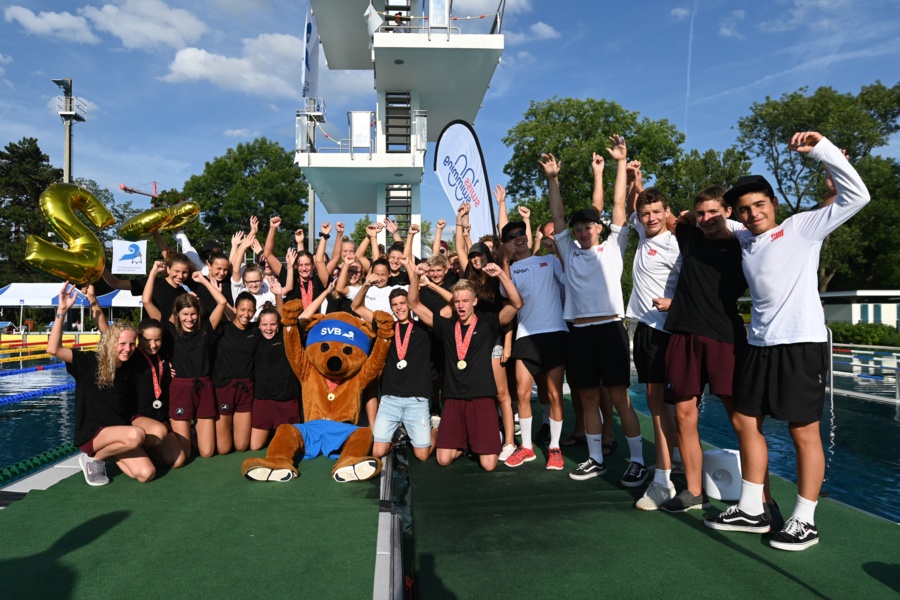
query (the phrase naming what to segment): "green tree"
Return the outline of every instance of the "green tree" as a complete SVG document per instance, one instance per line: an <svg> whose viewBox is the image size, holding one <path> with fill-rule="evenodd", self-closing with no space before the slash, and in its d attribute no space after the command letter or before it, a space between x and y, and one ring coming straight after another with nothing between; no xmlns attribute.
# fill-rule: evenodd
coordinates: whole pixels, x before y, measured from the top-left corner
<svg viewBox="0 0 900 600"><path fill-rule="evenodd" d="M37 140L33 138L24 138L18 142L7 144L0 154L0 225L4 233L0 242L0 281L4 285L11 282L52 281L51 275L30 268L24 261L25 241L28 235L37 235L47 238L49 227L40 209L39 199L44 190L51 184L61 180L63 171L50 165L48 156L40 150Z"/></svg>
<svg viewBox="0 0 900 600"><path fill-rule="evenodd" d="M676 161L681 154L680 146L685 136L666 120L651 120L608 100L561 98L554 98L541 102L532 101L522 120L509 131L503 142L513 150L512 157L503 169L509 177L507 188L508 200L526 205L532 210L532 223L536 225L550 219L546 196L546 184L535 162L542 153L551 153L561 160L560 186L567 211L573 211L590 205L593 182L589 166L593 152L603 153L607 159L605 149L609 147L608 135L623 134L628 141L630 158L642 161L646 177L651 180ZM613 169L607 169L605 190L607 197L611 198L614 175Z"/></svg>
<svg viewBox="0 0 900 600"><path fill-rule="evenodd" d="M201 207L201 218L192 231L202 228L192 241L214 239L222 243L229 243L234 231L249 229L250 216L257 216L260 221L260 238L266 233L270 216L279 215L283 220L276 241L276 254L282 255L293 240L293 231L303 224L306 212L307 183L299 168L294 165L292 154L277 143L263 137L246 144L242 143L226 151L224 155L207 162L202 174L193 176L186 182L179 198L189 199L199 202Z"/></svg>
<svg viewBox="0 0 900 600"><path fill-rule="evenodd" d="M731 147L720 153L712 149L702 153L695 149L680 157L660 174L655 184L665 194L674 213L692 209L695 196L708 185L720 185L728 188L743 175L749 174L751 163L744 151Z"/></svg>
<svg viewBox="0 0 900 600"><path fill-rule="evenodd" d="M367 236L366 227L373 223L372 217L367 213L365 216L357 220L352 231L348 234L358 247Z"/></svg>
<svg viewBox="0 0 900 600"><path fill-rule="evenodd" d="M774 178L776 190L789 215L815 204L824 193L824 170L818 161L788 150L787 146L793 132L814 130L820 132L848 153L849 158L854 162L871 154L873 149L887 144L890 136L900 129L900 82L891 88L878 82L862 88L860 94L840 93L830 87L820 87L814 93L807 95L808 88L803 87L776 100L767 96L765 101L751 105L750 114L738 120L738 144L752 156L763 158L766 166Z"/></svg>

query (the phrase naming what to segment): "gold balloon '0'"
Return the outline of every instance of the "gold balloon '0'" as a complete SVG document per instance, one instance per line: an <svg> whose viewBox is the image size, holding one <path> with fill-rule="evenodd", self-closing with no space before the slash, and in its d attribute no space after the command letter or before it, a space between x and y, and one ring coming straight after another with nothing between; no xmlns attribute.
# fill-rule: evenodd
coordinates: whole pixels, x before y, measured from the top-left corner
<svg viewBox="0 0 900 600"><path fill-rule="evenodd" d="M66 250L40 237L29 235L26 241L26 263L34 267L77 284L91 283L99 279L105 266L105 255L102 243L92 231L75 215L76 211L85 215L99 230L115 223L115 219L108 209L88 190L72 184L56 183L47 188L40 197L40 207L49 225L68 246Z"/></svg>
<svg viewBox="0 0 900 600"><path fill-rule="evenodd" d="M124 239L130 241L136 241L150 237L154 233L174 229L179 229L199 215L200 209L199 203L192 201L185 201L172 206L149 209L127 220L119 229L119 235Z"/></svg>

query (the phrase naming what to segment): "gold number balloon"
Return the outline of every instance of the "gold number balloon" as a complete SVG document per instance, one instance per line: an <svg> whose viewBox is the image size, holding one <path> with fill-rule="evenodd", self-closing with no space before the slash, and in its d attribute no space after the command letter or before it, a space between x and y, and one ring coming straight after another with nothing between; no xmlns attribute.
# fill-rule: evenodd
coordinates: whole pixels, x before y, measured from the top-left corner
<svg viewBox="0 0 900 600"><path fill-rule="evenodd" d="M180 229L187 223L198 216L200 211L199 203L192 201L185 201L172 206L149 209L127 220L119 229L119 235L124 239L130 241L136 241L150 237L153 233L173 229Z"/></svg>
<svg viewBox="0 0 900 600"><path fill-rule="evenodd" d="M104 248L100 240L74 213L81 212L100 230L115 223L115 219L108 209L88 190L72 184L56 183L47 188L40 197L40 207L49 225L69 247L65 249L37 236L29 235L26 241L26 253L25 260L29 265L77 284L91 283L99 279L105 266Z"/></svg>

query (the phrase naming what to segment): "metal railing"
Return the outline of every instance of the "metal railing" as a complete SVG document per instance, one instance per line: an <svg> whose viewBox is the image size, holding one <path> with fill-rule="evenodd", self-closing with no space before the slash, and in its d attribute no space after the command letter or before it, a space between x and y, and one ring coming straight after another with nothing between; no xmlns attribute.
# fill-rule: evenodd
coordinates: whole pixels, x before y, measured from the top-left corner
<svg viewBox="0 0 900 600"><path fill-rule="evenodd" d="M867 401L900 406L900 378L897 373L900 368L900 348L838 343L833 342L831 329L828 328L828 337L831 368L829 372L827 391L831 400L836 395ZM834 385L835 377L851 378L883 382L887 384L893 381L893 397L839 388ZM834 370L837 365L851 367L852 372ZM895 364L878 364L887 362Z"/></svg>

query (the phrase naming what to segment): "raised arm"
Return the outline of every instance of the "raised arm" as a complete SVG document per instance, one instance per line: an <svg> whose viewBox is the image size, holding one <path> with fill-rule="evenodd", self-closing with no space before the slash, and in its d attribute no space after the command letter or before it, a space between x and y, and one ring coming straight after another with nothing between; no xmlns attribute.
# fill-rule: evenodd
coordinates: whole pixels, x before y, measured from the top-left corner
<svg viewBox="0 0 900 600"><path fill-rule="evenodd" d="M560 170L560 162L551 154L542 154L538 162L542 169L548 185L548 190L549 204L555 232L559 233L566 229L565 209L564 208L559 188L558 177Z"/></svg>
<svg viewBox="0 0 900 600"><path fill-rule="evenodd" d="M460 263L460 268L461 272L465 272L468 264L468 257L469 247L466 242L463 217L467 214L470 209L470 203L466 202L461 204L456 214L455 235L455 243Z"/></svg>
<svg viewBox="0 0 900 600"><path fill-rule="evenodd" d="M280 274L281 268L281 264L274 255L274 250L277 232L283 220L278 216L274 216L270 218L269 227L263 249L262 254L273 273L277 278ZM277 262L277 269L275 265Z"/></svg>
<svg viewBox="0 0 900 600"><path fill-rule="evenodd" d="M67 363L71 363L73 359L73 351L69 348L62 347L62 335L65 322L65 316L68 311L75 303L77 296L77 288L73 285L70 287L68 283L64 283L60 291L58 298L58 305L52 328L48 338L47 349L47 353Z"/></svg>
<svg viewBox="0 0 900 600"><path fill-rule="evenodd" d="M407 300L409 308L419 319L424 324L429 327L433 327L434 321L434 317L431 310L420 302L419 291L420 282L419 275L416 268L407 269L410 279L410 283L408 291Z"/></svg>
<svg viewBox="0 0 900 600"><path fill-rule="evenodd" d="M498 278L506 293L509 302L502 308L498 316L501 325L506 325L512 321L516 314L523 307L523 301L516 287L509 276L507 272L498 265L494 263L490 263L483 268L485 273L492 277Z"/></svg>
<svg viewBox="0 0 900 600"><path fill-rule="evenodd" d="M522 218L526 226L525 229L527 244L530 249L533 245L533 238L530 220L531 212L529 208L525 206L517 206L517 211Z"/></svg>
<svg viewBox="0 0 900 600"><path fill-rule="evenodd" d="M440 254L441 243L442 239L443 232L446 226L446 221L440 218L437 222L437 227L435 236L432 245L432 255Z"/></svg>
<svg viewBox="0 0 900 600"><path fill-rule="evenodd" d="M104 267L101 277L112 289L129 290L131 289L130 282L119 278L112 274L107 267Z"/></svg>
<svg viewBox="0 0 900 600"><path fill-rule="evenodd" d="M335 287L334 282L330 282L323 292L321 293L309 303L309 305L305 307L297 319L308 319L317 314L321 306L327 298L330 293L334 291Z"/></svg>
<svg viewBox="0 0 900 600"><path fill-rule="evenodd" d="M298 228L294 233L294 238L297 251L300 252L306 249L305 234L304 230L302 228Z"/></svg>
<svg viewBox="0 0 900 600"><path fill-rule="evenodd" d="M174 235L176 240L181 246L182 253L188 257L191 262L191 264L195 270L201 271L205 266L197 251L193 246L183 230L179 229Z"/></svg>
<svg viewBox="0 0 900 600"><path fill-rule="evenodd" d="M282 287L282 295L287 295L294 290L296 274L296 267L298 256L298 251L292 248L288 248L286 255L286 272L285 283Z"/></svg>
<svg viewBox="0 0 900 600"><path fill-rule="evenodd" d="M341 269L336 284L335 288L339 294L345 296L350 292L349 283L349 268L355 263L351 261L344 261L341 266Z"/></svg>
<svg viewBox="0 0 900 600"><path fill-rule="evenodd" d="M503 228L508 222L508 211L506 203L506 195L505 188L497 183L493 191L498 207L498 230L495 234L499 235Z"/></svg>
<svg viewBox="0 0 900 600"><path fill-rule="evenodd" d="M405 242L399 233L399 227L396 221L393 220L388 217L384 218L384 225L388 232L392 234L394 242ZM388 246L386 243L386 247Z"/></svg>
<svg viewBox="0 0 900 600"><path fill-rule="evenodd" d="M165 263L161 261L156 261L148 274L148 278L143 290L142 299L143 308L149 317L159 320L163 319L160 311L153 302L153 292L157 277L159 273L165 271ZM171 315L164 317L170 319Z"/></svg>
<svg viewBox="0 0 900 600"><path fill-rule="evenodd" d="M341 246L344 240L344 236L345 226L343 222L337 222L335 225L335 239L331 255L326 266L329 279L330 279L331 275L338 266L341 259ZM327 285L327 283L323 281L323 284Z"/></svg>
<svg viewBox="0 0 900 600"><path fill-rule="evenodd" d="M409 264L414 264L413 253L413 244L415 236L422 230L418 224L413 223L410 226L404 247L404 257L409 259Z"/></svg>
<svg viewBox="0 0 900 600"><path fill-rule="evenodd" d="M206 287L217 304L209 316L210 325L214 329L218 328L224 314L227 304L227 300L220 290L198 271L192 274L192 279L196 282Z"/></svg>
<svg viewBox="0 0 900 600"><path fill-rule="evenodd" d="M375 284L378 278L374 274L370 272L362 283L360 289L354 298L351 303L351 310L358 314L358 309L364 305L365 301L365 297L367 290Z"/></svg>
<svg viewBox="0 0 900 600"><path fill-rule="evenodd" d="M102 333L106 331L108 323L104 313L100 307L96 297L95 290L93 284L89 284L82 288L82 292L89 302L91 317L97 325L98 330Z"/></svg>
<svg viewBox="0 0 900 600"><path fill-rule="evenodd" d="M164 259L167 258L172 251L171 249L162 237L159 231L154 231L152 235Z"/></svg>
<svg viewBox="0 0 900 600"><path fill-rule="evenodd" d="M641 162L634 160L628 162L626 166L627 177L626 208L626 212L629 217L636 209L636 204L637 198L644 189L641 170Z"/></svg>
<svg viewBox="0 0 900 600"><path fill-rule="evenodd" d="M605 160L603 156L595 152L592 153L591 168L593 175L592 205L597 211L599 215L603 215L604 203L603 176L605 165Z"/></svg>
<svg viewBox="0 0 900 600"><path fill-rule="evenodd" d="M627 219L625 204L627 189L627 149L625 138L619 135L614 135L609 137L613 145L608 150L610 156L617 162L617 169L614 190L614 203L612 211L612 225L621 226L625 224Z"/></svg>
<svg viewBox="0 0 900 600"><path fill-rule="evenodd" d="M325 258L325 253L327 241L330 237L332 227L330 223L324 222L321 226L314 262L316 273L323 285L328 285L329 275Z"/></svg>

